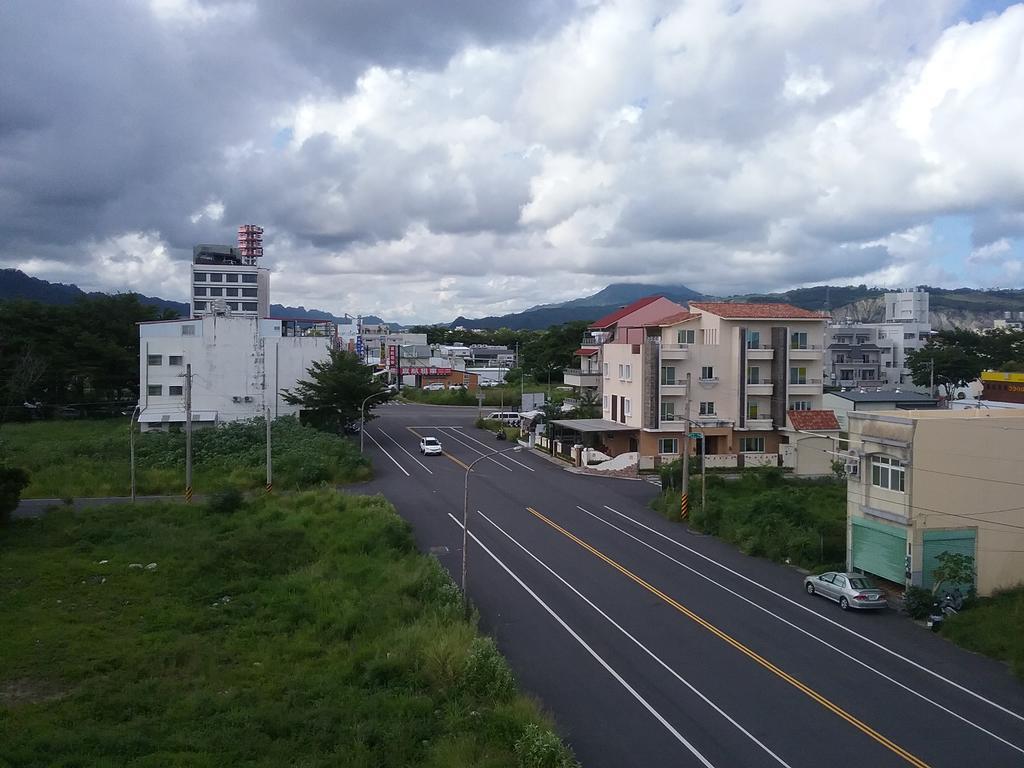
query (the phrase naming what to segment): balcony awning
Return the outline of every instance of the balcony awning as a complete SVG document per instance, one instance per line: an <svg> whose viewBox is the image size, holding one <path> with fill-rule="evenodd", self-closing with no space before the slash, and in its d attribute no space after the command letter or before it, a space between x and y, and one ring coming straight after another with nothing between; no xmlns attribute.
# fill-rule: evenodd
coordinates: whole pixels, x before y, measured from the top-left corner
<svg viewBox="0 0 1024 768"><path fill-rule="evenodd" d="M582 433L637 431L637 427L630 426L608 420L600 419L568 419L564 420L553 420L551 423L569 430Z"/></svg>
<svg viewBox="0 0 1024 768"><path fill-rule="evenodd" d="M577 356L586 357L595 355L599 352L596 348L590 349L584 348L580 348L573 352L573 356Z"/></svg>

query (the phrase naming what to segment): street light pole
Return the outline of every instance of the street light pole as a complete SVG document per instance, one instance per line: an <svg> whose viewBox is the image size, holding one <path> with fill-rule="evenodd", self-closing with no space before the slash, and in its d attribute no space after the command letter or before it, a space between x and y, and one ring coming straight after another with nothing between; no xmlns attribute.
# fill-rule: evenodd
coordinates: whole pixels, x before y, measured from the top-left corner
<svg viewBox="0 0 1024 768"><path fill-rule="evenodd" d="M134 421L137 413L141 416L141 405L136 405L131 414L129 427L130 431L130 482L131 500L133 503L136 499L136 483L135 460L134 433Z"/></svg>
<svg viewBox="0 0 1024 768"><path fill-rule="evenodd" d="M385 390L384 392L378 392L372 393L362 400L360 410L360 453L363 454L364 443L364 439L363 435L365 426L365 407L367 402L374 397L383 394L388 394Z"/></svg>
<svg viewBox="0 0 1024 768"><path fill-rule="evenodd" d="M462 556L461 579L461 586L463 598L464 615L468 621L470 611L467 587L467 560L468 538L468 502L469 476L474 465L483 460L504 453L521 451L523 447L516 445L481 455L467 465L465 472L464 495Z"/></svg>
<svg viewBox="0 0 1024 768"><path fill-rule="evenodd" d="M691 372L686 373L686 388L684 406L684 418L686 425L686 431L683 444L681 467L682 471L680 513L682 519L686 519L688 515L689 458L689 440L691 397Z"/></svg>
<svg viewBox="0 0 1024 768"><path fill-rule="evenodd" d="M185 380L185 424L186 454L185 503L191 503L193 491L192 486L192 380L191 363L186 365Z"/></svg>

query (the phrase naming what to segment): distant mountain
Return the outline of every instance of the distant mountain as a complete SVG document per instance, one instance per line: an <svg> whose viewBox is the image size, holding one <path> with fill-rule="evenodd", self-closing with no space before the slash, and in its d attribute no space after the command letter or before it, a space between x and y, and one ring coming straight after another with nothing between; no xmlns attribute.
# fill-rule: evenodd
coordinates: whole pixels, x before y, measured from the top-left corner
<svg viewBox="0 0 1024 768"><path fill-rule="evenodd" d="M22 299L36 301L46 304L71 304L78 298L105 295L99 292L85 292L75 285L71 284L53 283L27 275L16 269L0 269L0 301L15 299ZM272 304L271 315L278 318L327 320L341 324L351 321L320 310ZM173 311L180 317L187 317L191 311L188 304L140 294L136 294L142 304ZM385 322L376 316L363 316L364 323L379 324Z"/></svg>
<svg viewBox="0 0 1024 768"><path fill-rule="evenodd" d="M682 304L705 297L683 285L666 286L632 283L612 284L592 295L559 303L539 305L518 313L472 319L458 317L448 325L453 328L461 326L469 328L487 329L508 328L516 330L534 330L547 328L553 325L580 320L593 321L613 312L641 298L657 294Z"/></svg>

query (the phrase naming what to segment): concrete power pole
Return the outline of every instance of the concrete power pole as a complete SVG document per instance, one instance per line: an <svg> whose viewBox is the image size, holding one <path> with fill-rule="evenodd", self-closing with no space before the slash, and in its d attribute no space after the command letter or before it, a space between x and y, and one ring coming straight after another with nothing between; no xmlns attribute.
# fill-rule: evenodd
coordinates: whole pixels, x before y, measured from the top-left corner
<svg viewBox="0 0 1024 768"><path fill-rule="evenodd" d="M686 373L686 390L684 404L684 436L682 442L682 468L680 513L682 519L686 519L688 515L688 493L690 440L689 439L691 404L691 372Z"/></svg>
<svg viewBox="0 0 1024 768"><path fill-rule="evenodd" d="M186 503L191 503L193 493L192 480L192 383L191 364L187 364L185 376L185 416L186 456L185 499Z"/></svg>
<svg viewBox="0 0 1024 768"><path fill-rule="evenodd" d="M272 461L271 438L271 420L269 406L266 409L266 491L268 494L272 492Z"/></svg>

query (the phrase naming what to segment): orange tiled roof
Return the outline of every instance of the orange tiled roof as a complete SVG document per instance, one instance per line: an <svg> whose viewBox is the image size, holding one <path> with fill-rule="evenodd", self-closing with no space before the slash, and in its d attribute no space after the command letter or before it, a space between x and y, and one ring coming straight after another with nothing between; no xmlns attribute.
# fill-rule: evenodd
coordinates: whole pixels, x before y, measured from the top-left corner
<svg viewBox="0 0 1024 768"><path fill-rule="evenodd" d="M676 313L646 324L649 327L663 327L673 325L698 316L687 311L686 311Z"/></svg>
<svg viewBox="0 0 1024 768"><path fill-rule="evenodd" d="M691 302L689 306L718 316L727 319L825 319L826 315L783 303L696 302Z"/></svg>
<svg viewBox="0 0 1024 768"><path fill-rule="evenodd" d="M597 348L580 348L573 352L573 356L577 356L586 357L595 355L599 352Z"/></svg>
<svg viewBox="0 0 1024 768"><path fill-rule="evenodd" d="M798 411L794 410L787 413L794 429L809 431L835 431L841 429L835 414L833 410L806 410Z"/></svg>
<svg viewBox="0 0 1024 768"><path fill-rule="evenodd" d="M622 318L652 303L662 297L661 295L652 295L638 300L596 321L589 326L590 329L601 329L606 328L615 324Z"/></svg>

